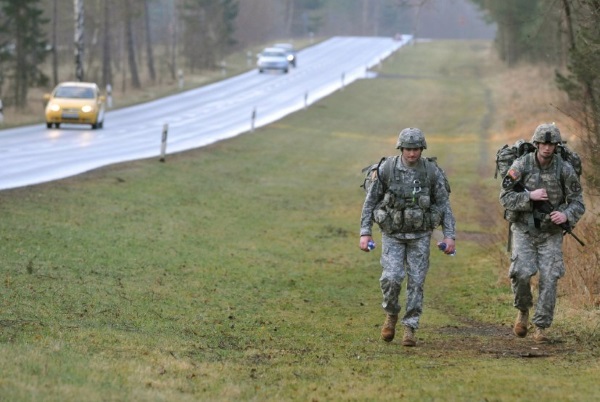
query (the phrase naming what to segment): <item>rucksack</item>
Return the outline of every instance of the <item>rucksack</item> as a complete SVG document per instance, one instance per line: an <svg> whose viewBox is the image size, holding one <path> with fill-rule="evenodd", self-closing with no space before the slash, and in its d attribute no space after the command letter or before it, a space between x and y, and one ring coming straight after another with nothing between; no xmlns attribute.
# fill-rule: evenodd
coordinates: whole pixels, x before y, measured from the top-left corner
<svg viewBox="0 0 600 402"><path fill-rule="evenodd" d="M566 146L568 145L564 142L559 144L558 143L557 152L561 157L564 161L568 162L574 169L579 178L582 174L582 161L579 155L575 152Z"/></svg>
<svg viewBox="0 0 600 402"><path fill-rule="evenodd" d="M363 183L360 185L366 193L369 189L378 176L379 169L382 163L388 158L382 157L379 162L364 167L361 171L363 173L364 177Z"/></svg>
<svg viewBox="0 0 600 402"><path fill-rule="evenodd" d="M525 154L535 151L535 147L533 143L522 140L518 140L511 146L506 144L496 152L496 170L494 176L495 180L498 176L499 172L502 180L506 175L512 164L517 158Z"/></svg>
<svg viewBox="0 0 600 402"><path fill-rule="evenodd" d="M526 154L534 152L536 149L533 143L521 139L517 141L511 146L506 144L496 152L496 170L493 178L497 178L499 173L502 180L505 177L513 162L518 158ZM579 155L568 147L565 142L558 144L556 153L559 155L561 160L569 163L574 169L577 175L581 177L582 171L582 162ZM561 164L559 163L557 170L557 177L560 179Z"/></svg>

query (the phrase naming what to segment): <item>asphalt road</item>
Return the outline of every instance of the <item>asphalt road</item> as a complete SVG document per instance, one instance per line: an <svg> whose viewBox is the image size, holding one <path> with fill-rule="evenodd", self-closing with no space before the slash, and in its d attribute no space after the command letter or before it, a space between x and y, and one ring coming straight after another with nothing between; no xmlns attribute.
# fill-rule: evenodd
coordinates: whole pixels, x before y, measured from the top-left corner
<svg viewBox="0 0 600 402"><path fill-rule="evenodd" d="M358 79L367 77L369 69L409 42L411 36L403 36L400 40L378 37L336 37L298 52L298 67L286 74L273 72L260 74L255 70L203 87L131 107L110 111L106 115L103 129L93 130L88 126L62 124L60 129L48 129L42 124L13 129L0 130L0 190L32 185L72 176L100 167L121 162L160 156L163 127L168 124L166 154L193 149L248 132L255 128L268 124L305 107Z"/></svg>

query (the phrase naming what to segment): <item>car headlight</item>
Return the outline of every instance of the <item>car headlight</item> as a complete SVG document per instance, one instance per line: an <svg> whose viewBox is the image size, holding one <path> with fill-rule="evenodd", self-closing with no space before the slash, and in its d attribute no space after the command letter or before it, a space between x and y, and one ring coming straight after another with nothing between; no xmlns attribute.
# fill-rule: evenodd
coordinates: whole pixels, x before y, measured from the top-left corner
<svg viewBox="0 0 600 402"><path fill-rule="evenodd" d="M53 103L49 105L49 109L54 112L58 112L61 108L60 105Z"/></svg>
<svg viewBox="0 0 600 402"><path fill-rule="evenodd" d="M81 108L82 112L87 113L91 112L93 109L93 107L89 105L85 105Z"/></svg>

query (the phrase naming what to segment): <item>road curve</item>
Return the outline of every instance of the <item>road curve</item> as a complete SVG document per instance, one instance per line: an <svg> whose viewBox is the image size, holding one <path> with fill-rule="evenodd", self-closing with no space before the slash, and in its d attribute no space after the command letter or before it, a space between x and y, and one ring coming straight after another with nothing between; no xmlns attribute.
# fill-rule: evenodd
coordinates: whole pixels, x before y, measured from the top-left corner
<svg viewBox="0 0 600 402"><path fill-rule="evenodd" d="M298 52L298 66L287 74L275 73L260 74L255 70L209 85L145 103L107 112L103 129L93 130L89 127L63 124L60 129L49 129L43 124L12 129L0 130L0 190L27 186L64 178L110 164L159 156L161 149L161 138L164 125L168 124L167 154L200 147L250 131L252 127L264 126L306 106L359 79L366 77L369 69L412 40L411 36L406 35L397 40L379 37L335 37Z"/></svg>

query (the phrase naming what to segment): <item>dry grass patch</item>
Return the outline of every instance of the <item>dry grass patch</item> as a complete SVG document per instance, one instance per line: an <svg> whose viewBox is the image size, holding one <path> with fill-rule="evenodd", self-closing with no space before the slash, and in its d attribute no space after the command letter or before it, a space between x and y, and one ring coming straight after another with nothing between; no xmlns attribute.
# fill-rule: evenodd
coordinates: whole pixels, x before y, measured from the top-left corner
<svg viewBox="0 0 600 402"><path fill-rule="evenodd" d="M521 65L511 69L507 69L489 80L489 85L493 88L494 104L503 106L497 109L493 127L492 146L497 148L505 143L509 144L521 138L529 140L534 128L542 122L554 121L561 129L564 139L583 156L584 170L586 163L585 150L580 149L579 134L583 129L567 115L570 108L567 95L555 87L554 70L547 66ZM595 198L586 192L587 213L574 232L586 242L586 248L582 247L567 235L564 244L564 253L567 270L566 276L559 283L560 299L567 307L557 310L557 321L561 321L575 310L597 309L600 305L600 274L597 269L600 259L598 252L599 243L598 224L593 217L597 212ZM508 284L507 274L510 260L505 246L497 251L499 283ZM502 214L499 207L499 214L494 214L497 220L496 235L506 245L508 224L501 219ZM595 328L600 318L592 314L588 319L588 328ZM537 276L531 285L537 290Z"/></svg>

